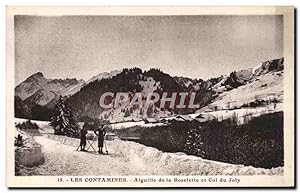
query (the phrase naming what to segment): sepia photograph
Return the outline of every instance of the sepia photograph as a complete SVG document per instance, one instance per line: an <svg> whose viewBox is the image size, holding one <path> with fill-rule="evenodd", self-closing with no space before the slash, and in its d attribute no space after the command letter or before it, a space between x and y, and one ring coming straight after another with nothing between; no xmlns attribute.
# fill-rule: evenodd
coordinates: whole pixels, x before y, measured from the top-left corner
<svg viewBox="0 0 300 193"><path fill-rule="evenodd" d="M205 187L209 186L230 187L262 187L293 186L294 156L294 78L293 27L294 7L225 8L221 9L187 8L144 8L145 15L136 8L102 8L85 13L62 7L60 15L51 8L38 8L11 7L7 10L9 30L7 54L11 57L8 61L8 75L7 98L9 110L7 108L7 148L10 167L7 172L11 186L32 187L72 186L89 187Z"/></svg>

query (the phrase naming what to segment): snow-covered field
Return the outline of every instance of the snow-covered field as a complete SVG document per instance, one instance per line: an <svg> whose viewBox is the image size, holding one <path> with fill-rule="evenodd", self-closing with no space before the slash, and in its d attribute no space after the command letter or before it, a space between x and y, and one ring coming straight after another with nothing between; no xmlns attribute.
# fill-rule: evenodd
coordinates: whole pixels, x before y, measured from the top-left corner
<svg viewBox="0 0 300 193"><path fill-rule="evenodd" d="M236 165L203 159L195 156L190 156L180 152L178 153L171 153L163 152L152 147L148 147L134 142L115 140L113 141L107 141L106 144L110 155L104 156L93 154L92 155L105 158L108 157L113 157L119 162L119 167L124 167L124 161L127 167L124 168L134 168L140 171L139 175L283 175L283 168L281 167L269 169L255 168L250 166ZM67 156L75 156L78 160L78 155L83 153L74 151L78 145L79 141L78 139L74 139L63 136L59 136L48 134L47 137L59 142L55 146L61 146L57 149L65 148L66 145L73 148L61 151ZM118 168L113 160L107 167L114 167ZM83 157L83 162L90 162L84 159L92 159L96 157ZM85 163L80 162L78 167L84 167ZM47 138L46 142L40 142L45 144L50 143ZM126 175L122 171L117 175ZM52 147L54 143L50 142L52 145L46 145ZM106 160L111 162L110 158Z"/></svg>
<svg viewBox="0 0 300 193"><path fill-rule="evenodd" d="M245 121L246 120L251 117L257 117L264 114L278 112L283 111L283 103L277 103L275 109L274 106L269 106L253 108L246 108L227 110L221 110L209 112L201 112L190 114L189 115L190 117L195 118L201 114L208 114L214 116L217 120L222 121L222 120L234 117L234 116L237 117L238 121L239 124L243 124Z"/></svg>
<svg viewBox="0 0 300 193"><path fill-rule="evenodd" d="M147 123L147 124L143 121L139 121L135 122L133 121L130 121L126 122L122 122L118 123L110 124L110 127L113 129L117 129L115 130L127 128L135 126L141 126L150 128L151 127L160 126L164 124L162 123ZM41 129L40 132L43 133L54 133L53 127L49 126L49 122L45 121L30 120L33 122L38 124ZM21 123L26 121L26 119L16 118L15 119L15 123ZM79 126L82 127L84 123L82 122L78 122Z"/></svg>
<svg viewBox="0 0 300 193"><path fill-rule="evenodd" d="M54 133L54 131L52 127L50 126L48 121L43 121L31 120L31 122L35 123L39 126L40 130L39 129L40 133ZM27 121L27 119L18 118L14 118L15 124L22 123Z"/></svg>
<svg viewBox="0 0 300 193"><path fill-rule="evenodd" d="M40 132L42 135L33 137L35 141L41 145L45 161L42 165L31 167L21 167L19 172L23 175L283 175L283 167L269 169L255 168L250 166L236 165L207 160L194 156L190 156L183 153L171 153L163 152L155 148L142 145L134 142L118 140L106 141L107 149L110 155L100 155L90 150L92 152L84 152L76 151L79 144L79 139L72 138L54 135L50 132L46 132L50 129L47 122L38 122L41 128ZM94 143L95 149L98 145Z"/></svg>
<svg viewBox="0 0 300 193"><path fill-rule="evenodd" d="M114 154L108 155L101 155L93 153L89 153L78 151L76 151L76 147L68 145L64 145L63 143L40 136L34 138L38 143L42 145L42 149L45 159L45 163L41 165L32 168L24 167L20 169L21 175L76 175L80 176L89 175L93 175L97 176L104 175L144 175L151 174L142 168L138 168L133 165L129 164L127 158L119 155Z"/></svg>
<svg viewBox="0 0 300 193"><path fill-rule="evenodd" d="M147 125L144 121L140 121L136 122L131 121L129 122L124 122L112 124L110 124L110 127L113 129L117 129L115 130L127 128L135 126L150 127L160 126L164 124L162 123L147 123Z"/></svg>

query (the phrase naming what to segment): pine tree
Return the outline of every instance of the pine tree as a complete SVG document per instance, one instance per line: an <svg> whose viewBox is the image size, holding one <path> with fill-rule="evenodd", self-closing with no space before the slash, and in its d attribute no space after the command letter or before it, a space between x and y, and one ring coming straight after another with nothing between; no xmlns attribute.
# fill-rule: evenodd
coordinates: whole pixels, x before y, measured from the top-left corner
<svg viewBox="0 0 300 193"><path fill-rule="evenodd" d="M184 150L186 153L202 157L202 158L205 157L204 141L203 132L203 128L201 127L192 127L189 131Z"/></svg>
<svg viewBox="0 0 300 193"><path fill-rule="evenodd" d="M143 109L141 107L140 111L140 115L143 115Z"/></svg>
<svg viewBox="0 0 300 193"><path fill-rule="evenodd" d="M154 117L153 116L153 105L151 104L148 108L146 112L147 113L147 117L150 118Z"/></svg>
<svg viewBox="0 0 300 193"><path fill-rule="evenodd" d="M129 109L127 108L125 111L124 117L129 117L131 114Z"/></svg>
<svg viewBox="0 0 300 193"><path fill-rule="evenodd" d="M50 120L50 124L54 129L54 134L59 135L64 135L72 137L76 137L77 135L77 125L73 117L73 115L71 109L65 103L61 95L60 97L57 104L55 106L53 110L52 115Z"/></svg>

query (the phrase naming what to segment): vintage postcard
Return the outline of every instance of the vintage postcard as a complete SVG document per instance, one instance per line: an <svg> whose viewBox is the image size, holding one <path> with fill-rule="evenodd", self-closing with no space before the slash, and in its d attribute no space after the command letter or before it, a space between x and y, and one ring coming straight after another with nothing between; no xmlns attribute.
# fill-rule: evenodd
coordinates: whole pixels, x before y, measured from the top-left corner
<svg viewBox="0 0 300 193"><path fill-rule="evenodd" d="M294 125L294 7L51 7L19 7L7 6L7 63L6 118L7 122L6 173L7 187L84 187L88 188L117 187L295 187Z"/></svg>

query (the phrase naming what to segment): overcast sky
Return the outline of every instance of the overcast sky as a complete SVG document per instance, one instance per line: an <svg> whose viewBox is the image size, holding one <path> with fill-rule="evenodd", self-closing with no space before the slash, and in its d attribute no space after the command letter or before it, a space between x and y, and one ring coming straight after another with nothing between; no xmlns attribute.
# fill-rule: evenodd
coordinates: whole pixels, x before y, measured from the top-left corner
<svg viewBox="0 0 300 193"><path fill-rule="evenodd" d="M16 85L31 75L39 71L43 73L46 78L80 78L87 80L93 76L106 71L118 70L123 68L138 67L144 70L154 67L172 75L206 79L229 73L234 70L238 70L253 67L263 61L283 57L283 16L277 16L147 16L132 16L128 17L118 16L71 16L53 17L15 16L16 58Z"/></svg>

